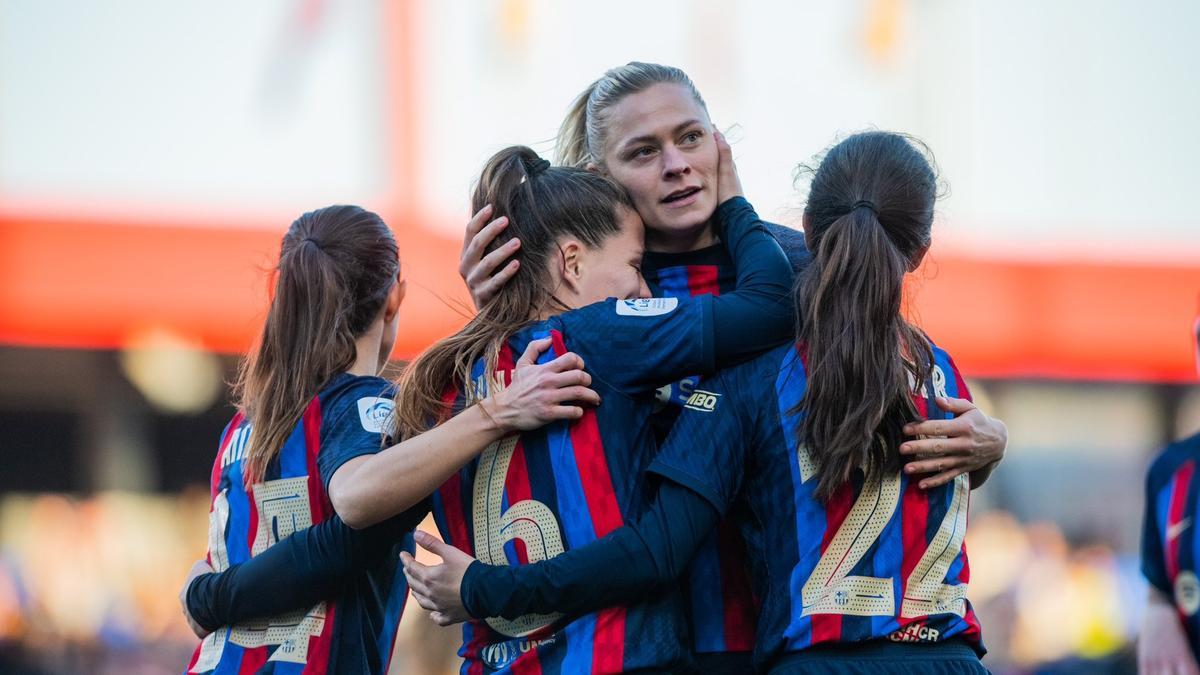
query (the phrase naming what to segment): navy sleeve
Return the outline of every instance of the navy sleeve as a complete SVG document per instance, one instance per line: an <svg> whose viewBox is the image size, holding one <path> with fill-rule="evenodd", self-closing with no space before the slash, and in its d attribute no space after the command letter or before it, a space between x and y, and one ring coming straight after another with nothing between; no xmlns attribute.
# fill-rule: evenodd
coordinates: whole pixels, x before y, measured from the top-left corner
<svg viewBox="0 0 1200 675"><path fill-rule="evenodd" d="M520 566L495 566L473 561L464 576L460 592L465 608L474 617L500 616L511 619L530 613L562 612L575 615L641 599L647 591L670 582L681 574L697 549L718 522L720 515L707 500L688 489L668 481L661 485L649 509L633 524L617 529L600 539L538 563Z"/></svg>
<svg viewBox="0 0 1200 675"><path fill-rule="evenodd" d="M778 243L748 201L739 197L727 201L718 208L716 216L722 228L722 240L729 249L736 269L736 287L734 292L713 298L713 312L715 365L719 368L739 363L793 338L795 330L792 291L794 276L792 268Z"/></svg>
<svg viewBox="0 0 1200 675"><path fill-rule="evenodd" d="M321 447L317 461L320 474L326 491L333 475L345 462L360 456L378 453L384 448L385 437L392 432L394 406L393 391L385 380L373 377L355 378L348 386L336 390L321 399L322 412Z"/></svg>
<svg viewBox="0 0 1200 675"><path fill-rule="evenodd" d="M722 240L732 255L737 271L736 291L725 295L633 300L611 300L562 314L568 347L582 356L593 374L602 373L607 384L628 394L649 391L664 383L686 376L711 373L717 368L736 363L790 339L793 329L791 290L793 275L784 253L745 198L728 199L717 211L718 222L723 225Z"/></svg>
<svg viewBox="0 0 1200 675"><path fill-rule="evenodd" d="M800 274L808 265L811 261L811 253L807 248L804 232L802 231L769 222L765 225L778 242L785 254L795 274Z"/></svg>
<svg viewBox="0 0 1200 675"><path fill-rule="evenodd" d="M647 470L685 486L707 499L717 510L726 511L740 493L746 471L746 457L755 437L759 409L773 404L773 388L767 391L766 384L774 385L781 353L777 351L772 351L758 359L720 372L699 384L682 410L664 444Z"/></svg>
<svg viewBox="0 0 1200 675"><path fill-rule="evenodd" d="M1145 501L1141 548L1141 571L1150 584L1169 597L1173 594L1172 586L1167 574L1163 550L1164 538L1159 526L1158 509L1157 502L1165 481L1160 478L1161 474L1168 473L1164 467L1167 450L1152 465L1145 480Z"/></svg>
<svg viewBox="0 0 1200 675"><path fill-rule="evenodd" d="M231 566L226 571L198 576L187 589L186 598L189 613L198 624L209 630L257 618L310 607L322 600L336 597L358 572L388 556L404 534L416 527L429 511L427 502L374 526L358 530L349 527L337 516L311 527L296 532L247 561Z"/></svg>

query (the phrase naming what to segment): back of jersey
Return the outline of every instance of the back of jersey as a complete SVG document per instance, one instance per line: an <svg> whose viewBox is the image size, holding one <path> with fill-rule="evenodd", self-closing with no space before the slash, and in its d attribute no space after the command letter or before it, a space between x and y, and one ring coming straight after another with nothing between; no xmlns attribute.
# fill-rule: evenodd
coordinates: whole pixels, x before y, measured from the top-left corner
<svg viewBox="0 0 1200 675"><path fill-rule="evenodd" d="M249 559L293 533L331 518L335 514L326 491L330 474L347 459L381 450L382 434L390 430L392 405L386 380L340 375L313 398L261 482L246 487L243 475L252 423L239 412L223 432L211 479L212 504L209 527L209 564L218 572ZM385 672L407 591L401 568L394 560L347 582L347 591L339 597L296 612L219 629L205 638L194 653L187 673L239 673L310 674L332 672ZM362 625L382 626L377 635L360 635Z"/></svg>
<svg viewBox="0 0 1200 675"><path fill-rule="evenodd" d="M901 642L938 642L959 635L982 651L980 626L965 595L969 572L964 546L970 487L967 475L939 488L921 491L917 482L900 472L867 482L860 471L825 503L816 498L816 464L808 447L797 441L798 406L806 391L807 375L801 349L788 345L704 382L711 406L686 408L652 470L686 486L712 501L719 510L734 513L747 544L759 596L763 598L755 650L761 665L783 653L800 651L821 644L886 639ZM931 400L933 396L970 397L947 353L936 348L933 376L913 397L921 416L944 417Z"/></svg>

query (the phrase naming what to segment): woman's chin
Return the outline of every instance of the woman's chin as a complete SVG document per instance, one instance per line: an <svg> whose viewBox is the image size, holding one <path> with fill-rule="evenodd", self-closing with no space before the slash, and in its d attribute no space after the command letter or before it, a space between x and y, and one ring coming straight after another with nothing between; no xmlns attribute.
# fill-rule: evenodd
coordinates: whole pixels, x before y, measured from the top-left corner
<svg viewBox="0 0 1200 675"><path fill-rule="evenodd" d="M709 211L707 215L695 214L671 214L660 223L647 223L646 245L649 250L663 250L667 252L673 252L682 247L683 250L691 250L702 245L707 245L715 241L715 236L711 229L713 212Z"/></svg>

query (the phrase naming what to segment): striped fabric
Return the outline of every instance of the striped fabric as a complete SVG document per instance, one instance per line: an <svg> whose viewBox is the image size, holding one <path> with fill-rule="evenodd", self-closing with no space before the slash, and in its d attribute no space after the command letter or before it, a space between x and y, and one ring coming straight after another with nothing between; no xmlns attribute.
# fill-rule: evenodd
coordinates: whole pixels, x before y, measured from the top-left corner
<svg viewBox="0 0 1200 675"><path fill-rule="evenodd" d="M697 551L686 575L687 600L694 651L699 654L726 652L749 652L753 650L758 607L752 592L748 574L745 545L737 528L726 518ZM689 264L661 266L648 265L642 269L655 296L684 297L706 294L717 295L735 290L736 276L732 261L722 245L687 254ZM667 429L699 385L702 378L693 376L666 386L660 392L659 401L673 406L659 413L661 425Z"/></svg>
<svg viewBox="0 0 1200 675"><path fill-rule="evenodd" d="M362 394L377 396L386 384L377 378L356 378L343 374L312 400L262 482L247 487L244 483L244 462L252 424L239 412L224 430L212 474L208 562L218 572L249 559L292 533L325 521L335 515L318 464L324 438L334 436L334 425L361 425L357 404ZM319 675L344 672L386 673L407 591L401 566L391 563L380 569L369 570L341 597L320 603L314 607L248 624L220 628L200 643L188 664L186 673L269 673L275 675ZM375 451L380 447L379 433L369 434L360 427L357 438L373 442ZM381 627L377 635L358 634L365 623ZM367 606L364 595L380 605ZM344 623L355 627L342 631ZM406 548L412 549L410 536Z"/></svg>
<svg viewBox="0 0 1200 675"><path fill-rule="evenodd" d="M707 410L684 409L670 442L661 449L651 470L695 490L723 511L732 512L745 540L758 596L762 598L754 657L763 668L784 652L797 652L821 644L887 639L903 642L939 642L959 635L983 652L980 625L966 596L969 568L963 541L969 503L969 479L964 475L944 487L923 491L902 473L866 483L860 473L824 503L815 498L815 463L794 433L799 418L792 412L804 395L807 379L802 351L789 345L706 380L704 389L717 402ZM970 398L964 383L946 352L935 349L935 375L914 400L921 414L929 412L932 395Z"/></svg>
<svg viewBox="0 0 1200 675"><path fill-rule="evenodd" d="M496 374L484 374L482 362L475 365L472 385L448 391L444 401L457 412L473 397L510 380L514 360L533 339L552 337L553 348L540 357L544 363L569 350L582 355L604 404L577 421L556 423L497 442L447 481L432 497L434 518L445 541L490 564L521 565L546 559L594 540L619 527L644 508L643 471L655 450L650 422L653 368L686 372L700 362L701 346L695 344L701 319L699 304L683 306L677 311L624 317L610 303L565 313L512 336L500 355ZM601 674L640 669L673 670L686 660L685 625L678 592L670 591L636 605L609 608L564 623L560 615L531 615L512 620L497 618L465 623L460 654L463 675L494 673ZM630 351L625 339L644 346L640 352ZM625 361L629 353L638 353L636 364ZM641 325L653 325L652 333L642 333ZM660 334L673 341L647 337Z"/></svg>

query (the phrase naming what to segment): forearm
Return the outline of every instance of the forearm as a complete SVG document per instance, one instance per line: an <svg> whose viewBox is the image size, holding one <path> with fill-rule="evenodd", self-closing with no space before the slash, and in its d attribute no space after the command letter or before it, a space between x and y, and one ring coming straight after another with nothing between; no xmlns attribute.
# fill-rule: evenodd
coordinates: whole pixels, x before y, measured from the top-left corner
<svg viewBox="0 0 1200 675"><path fill-rule="evenodd" d="M365 458L346 475L335 474L336 486L331 483L330 494L335 510L352 528L363 528L380 522L417 504L488 446L502 437L506 431L479 408L477 404L428 431Z"/></svg>
<svg viewBox="0 0 1200 675"><path fill-rule="evenodd" d="M464 606L475 617L501 616L512 619L525 614L558 612L579 614L636 600L652 589L668 583L680 575L695 551L720 518L716 508L697 494L673 482L665 481L649 510L635 523L618 529L599 540L532 565L508 567L471 563L462 582L461 593Z"/></svg>
<svg viewBox="0 0 1200 675"><path fill-rule="evenodd" d="M720 205L717 215L723 224L722 240L729 249L737 271L736 291L713 298L714 348L717 366L722 367L740 362L792 338L794 330L794 311L791 296L794 274L785 254L748 202L739 197Z"/></svg>
<svg viewBox="0 0 1200 675"><path fill-rule="evenodd" d="M356 574L384 557L405 532L414 528L428 509L423 505L370 528L355 531L336 517L288 536L246 562L235 565L224 571L197 577L188 588L186 596L189 613L198 624L209 630L259 617L308 608L321 600L336 597Z"/></svg>

